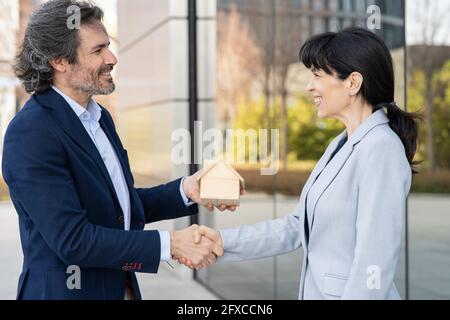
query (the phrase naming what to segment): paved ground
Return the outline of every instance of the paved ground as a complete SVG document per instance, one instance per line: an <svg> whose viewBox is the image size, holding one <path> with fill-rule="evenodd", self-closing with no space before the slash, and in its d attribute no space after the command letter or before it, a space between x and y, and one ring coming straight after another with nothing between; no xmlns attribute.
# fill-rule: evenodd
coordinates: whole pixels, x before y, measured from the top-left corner
<svg viewBox="0 0 450 320"><path fill-rule="evenodd" d="M410 298L415 299L450 299L450 196L412 195L409 202L410 272ZM215 289L221 297L239 299L269 299L273 298L296 299L301 257L301 250L275 258L249 262L220 264L200 273L200 278L207 284ZM22 256L19 239L16 215L11 203L0 203L0 262L2 269L0 276L0 299L14 299L18 277L21 268ZM216 299L217 297L200 284L181 275L184 267L175 265L175 272L166 265L162 265L158 275L138 274L144 299ZM292 210L298 198L280 198L274 211L273 204L266 196L248 195L247 200L243 202L238 213L233 215L225 214L212 214L217 226L225 227L274 218L272 212L279 212L279 217ZM405 254L401 255L397 276L397 282L403 297Z"/></svg>

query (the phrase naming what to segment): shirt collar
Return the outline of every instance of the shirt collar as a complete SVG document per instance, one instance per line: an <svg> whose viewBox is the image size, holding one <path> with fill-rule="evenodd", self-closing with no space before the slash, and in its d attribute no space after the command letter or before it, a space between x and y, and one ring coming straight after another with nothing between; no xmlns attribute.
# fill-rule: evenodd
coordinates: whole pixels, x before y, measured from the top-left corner
<svg viewBox="0 0 450 320"><path fill-rule="evenodd" d="M77 116L82 121L86 121L92 119L97 122L100 120L101 114L101 107L91 98L88 103L87 109L83 107L71 98L65 94L55 86L51 86L54 91L55 91L63 97Z"/></svg>

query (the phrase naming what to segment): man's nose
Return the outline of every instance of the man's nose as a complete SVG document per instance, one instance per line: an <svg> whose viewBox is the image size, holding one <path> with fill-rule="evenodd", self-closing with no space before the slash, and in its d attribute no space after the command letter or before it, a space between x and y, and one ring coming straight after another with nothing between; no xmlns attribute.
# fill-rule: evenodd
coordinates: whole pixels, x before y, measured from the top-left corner
<svg viewBox="0 0 450 320"><path fill-rule="evenodd" d="M105 59L105 64L110 65L116 65L118 63L118 59L117 58L111 50L107 49L107 53Z"/></svg>

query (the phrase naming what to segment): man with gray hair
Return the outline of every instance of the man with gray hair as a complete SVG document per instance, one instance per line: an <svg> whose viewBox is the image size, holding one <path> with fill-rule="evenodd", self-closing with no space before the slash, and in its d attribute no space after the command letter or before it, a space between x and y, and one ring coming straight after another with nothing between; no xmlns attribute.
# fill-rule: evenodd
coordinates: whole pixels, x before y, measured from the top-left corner
<svg viewBox="0 0 450 320"><path fill-rule="evenodd" d="M17 299L137 299L142 299L134 272L156 273L161 261L184 257L191 260L195 268L205 267L223 253L221 245L204 237L199 244L194 244L192 237L195 225L180 231L143 230L146 223L196 214L198 210L199 188L195 175L183 178L152 188L135 188L127 154L116 132L112 118L106 109L97 104L91 97L113 93L115 87L111 72L118 61L109 48L109 37L102 22L103 10L89 2L70 0L51 0L40 6L31 16L15 68L15 73L32 96L10 124L5 136L2 168L5 180L9 187L12 200L18 214L24 259L17 292ZM78 270L80 278L72 284L68 270ZM78 26L73 27L68 21L74 11L77 15ZM220 205L220 210L237 208Z"/></svg>

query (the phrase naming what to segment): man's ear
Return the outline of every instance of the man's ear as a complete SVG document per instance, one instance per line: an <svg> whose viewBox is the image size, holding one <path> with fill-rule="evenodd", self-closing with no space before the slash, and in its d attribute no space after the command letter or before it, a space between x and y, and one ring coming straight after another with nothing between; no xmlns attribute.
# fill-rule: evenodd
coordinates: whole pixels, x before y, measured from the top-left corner
<svg viewBox="0 0 450 320"><path fill-rule="evenodd" d="M362 74L358 72L352 72L348 77L346 80L347 87L349 90L349 94L352 96L354 96L358 94L359 93L364 80Z"/></svg>
<svg viewBox="0 0 450 320"><path fill-rule="evenodd" d="M50 65L55 69L55 71L61 72L63 73L67 71L68 67L68 63L66 59L62 58L55 58L49 60Z"/></svg>

